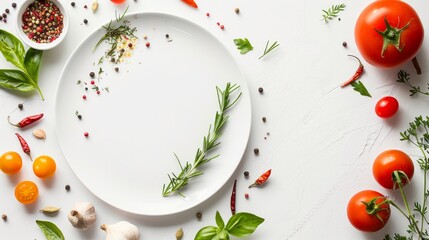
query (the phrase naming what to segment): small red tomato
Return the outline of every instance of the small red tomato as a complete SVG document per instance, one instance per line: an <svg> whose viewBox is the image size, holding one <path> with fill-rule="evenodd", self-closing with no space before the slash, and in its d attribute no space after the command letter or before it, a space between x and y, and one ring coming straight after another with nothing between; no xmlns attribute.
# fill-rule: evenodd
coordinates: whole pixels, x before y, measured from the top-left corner
<svg viewBox="0 0 429 240"><path fill-rule="evenodd" d="M398 188L398 185L394 183L394 171L399 171L399 176L403 187L406 184L412 179L414 172L414 165L410 157L405 153L399 150L387 150L378 155L373 164L373 175L376 180L379 184L385 188L390 189Z"/></svg>
<svg viewBox="0 0 429 240"><path fill-rule="evenodd" d="M376 103L375 110L376 114L380 117L383 118L387 118L391 117L398 111L399 105L398 101L394 97L390 96L387 96L382 98Z"/></svg>
<svg viewBox="0 0 429 240"><path fill-rule="evenodd" d="M121 4L125 2L127 0L112 0L110 1L116 4Z"/></svg>
<svg viewBox="0 0 429 240"><path fill-rule="evenodd" d="M385 226L389 219L390 215L390 206L388 202L387 198L380 193L372 190L364 190L354 195L350 200L347 207L347 215L350 222L355 228L361 231L370 232L374 232L379 230Z"/></svg>

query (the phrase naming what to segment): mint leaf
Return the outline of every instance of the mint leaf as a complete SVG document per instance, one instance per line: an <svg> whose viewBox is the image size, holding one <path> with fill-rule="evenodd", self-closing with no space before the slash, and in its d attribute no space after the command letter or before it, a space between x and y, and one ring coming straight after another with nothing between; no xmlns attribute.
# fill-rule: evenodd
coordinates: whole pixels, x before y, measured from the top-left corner
<svg viewBox="0 0 429 240"><path fill-rule="evenodd" d="M245 54L250 51L253 50L253 47L247 38L242 39L240 38L234 40L233 39L235 46L236 44L238 51L239 49L241 54Z"/></svg>
<svg viewBox="0 0 429 240"><path fill-rule="evenodd" d="M361 81L354 81L356 82L352 82L351 85L355 91L359 92L362 96L372 97L364 85Z"/></svg>
<svg viewBox="0 0 429 240"><path fill-rule="evenodd" d="M38 225L44 234L47 240L63 240L65 239L61 231L54 223L46 221L36 220L37 225Z"/></svg>
<svg viewBox="0 0 429 240"><path fill-rule="evenodd" d="M241 212L242 213L237 213L230 218L227 224L225 229L227 230L229 234L234 236L237 237L245 237L253 233L260 224L264 222L264 219L253 214L249 213Z"/></svg>

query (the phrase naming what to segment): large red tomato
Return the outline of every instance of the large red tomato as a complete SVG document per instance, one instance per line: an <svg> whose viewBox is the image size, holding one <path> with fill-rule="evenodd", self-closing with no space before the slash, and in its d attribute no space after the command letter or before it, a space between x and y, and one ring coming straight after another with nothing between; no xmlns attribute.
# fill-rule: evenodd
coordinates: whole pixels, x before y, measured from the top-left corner
<svg viewBox="0 0 429 240"><path fill-rule="evenodd" d="M360 15L356 23L355 30L355 40L358 48L363 58L369 63L378 67L394 67L410 60L417 54L422 44L424 35L423 26L419 17L415 10L405 2L398 0L377 0L366 7Z"/></svg>

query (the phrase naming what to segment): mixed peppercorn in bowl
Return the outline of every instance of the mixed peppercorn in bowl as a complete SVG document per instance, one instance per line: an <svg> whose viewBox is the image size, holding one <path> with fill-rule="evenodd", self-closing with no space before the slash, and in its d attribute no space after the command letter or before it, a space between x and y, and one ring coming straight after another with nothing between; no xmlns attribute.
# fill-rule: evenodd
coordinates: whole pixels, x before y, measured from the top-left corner
<svg viewBox="0 0 429 240"><path fill-rule="evenodd" d="M25 0L18 9L17 22L18 34L22 41L32 48L43 50L51 49L59 44L65 37L68 31L69 21L68 15L66 10L59 0Z"/></svg>

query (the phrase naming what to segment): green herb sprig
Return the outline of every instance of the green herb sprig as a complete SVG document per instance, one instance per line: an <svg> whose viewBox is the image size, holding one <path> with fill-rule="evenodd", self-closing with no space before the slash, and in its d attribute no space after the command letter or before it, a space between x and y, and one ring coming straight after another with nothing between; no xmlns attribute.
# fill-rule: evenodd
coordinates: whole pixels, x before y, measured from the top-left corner
<svg viewBox="0 0 429 240"><path fill-rule="evenodd" d="M187 162L183 165L175 153L174 154L179 164L181 171L179 174L172 173L168 175L170 181L167 185L163 184L162 195L167 196L173 193L177 193L183 196L180 191L185 186L188 184L189 180L204 173L198 169L198 167L218 157L220 155L216 155L211 157L207 156L209 152L220 144L219 139L221 136L221 131L228 120L228 118L225 114L230 108L234 106L241 96L241 91L235 99L231 101L230 96L239 89L239 86L235 84L227 83L223 91L218 86L216 89L219 107L219 111L216 112L213 125L210 125L207 135L203 139L203 147L197 149L193 163Z"/></svg>
<svg viewBox="0 0 429 240"><path fill-rule="evenodd" d="M409 86L410 96L413 96L417 94L428 95L429 97L429 91L427 92L422 91L419 86L413 86L410 82L410 74L407 72L403 70L400 70L397 75L398 79L396 80L397 82L407 84L405 85ZM428 84L428 91L429 89L429 82Z"/></svg>
<svg viewBox="0 0 429 240"><path fill-rule="evenodd" d="M28 92L36 89L44 101L44 98L41 90L38 85L38 78L42 57L43 51L30 48L26 52L21 41L12 34L4 30L0 29L0 51L7 61L11 63L19 69L0 69L0 87L1 87L22 92Z"/></svg>
<svg viewBox="0 0 429 240"><path fill-rule="evenodd" d="M62 232L61 231L54 223L48 221L36 220L36 222L37 224L44 234L47 240L63 240L65 239Z"/></svg>
<svg viewBox="0 0 429 240"><path fill-rule="evenodd" d="M279 46L279 45L276 40L272 45L269 46L269 41L267 41L264 51L264 53L258 58L260 59L267 55L269 53L273 50Z"/></svg>
<svg viewBox="0 0 429 240"><path fill-rule="evenodd" d="M332 5L331 8L330 8L326 10L322 10L323 14L322 13L323 20L324 20L326 24L327 22L328 24L329 20L333 20L336 16L337 17L340 12L345 10L346 5L344 4L339 4L337 5Z"/></svg>
<svg viewBox="0 0 429 240"><path fill-rule="evenodd" d="M367 89L361 81L355 81L351 83L351 85L355 91L359 92L362 96L372 97L370 93L369 93Z"/></svg>
<svg viewBox="0 0 429 240"><path fill-rule="evenodd" d="M238 38L233 40L235 45L236 45L238 50L240 50L240 54L245 54L254 49L250 42L247 38L241 39L242 38Z"/></svg>
<svg viewBox="0 0 429 240"><path fill-rule="evenodd" d="M216 226L208 226L204 227L198 231L194 239L195 240L202 240L225 239L230 239L229 235L240 238L249 236L256 230L258 226L264 222L264 219L253 214L243 212L237 213L231 216L226 225L219 212L217 211L215 216Z"/></svg>

